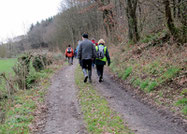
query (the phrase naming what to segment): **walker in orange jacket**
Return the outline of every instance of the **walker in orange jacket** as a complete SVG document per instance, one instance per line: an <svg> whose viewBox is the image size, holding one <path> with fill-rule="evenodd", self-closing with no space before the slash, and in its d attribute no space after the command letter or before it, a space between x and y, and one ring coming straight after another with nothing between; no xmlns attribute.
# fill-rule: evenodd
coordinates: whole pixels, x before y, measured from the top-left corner
<svg viewBox="0 0 187 134"><path fill-rule="evenodd" d="M67 49L65 51L65 55L68 59L68 63L71 64L73 64L74 51L73 50L70 45L69 45Z"/></svg>
<svg viewBox="0 0 187 134"><path fill-rule="evenodd" d="M65 52L66 57L73 57L74 56L74 52L72 48L70 47L68 47Z"/></svg>

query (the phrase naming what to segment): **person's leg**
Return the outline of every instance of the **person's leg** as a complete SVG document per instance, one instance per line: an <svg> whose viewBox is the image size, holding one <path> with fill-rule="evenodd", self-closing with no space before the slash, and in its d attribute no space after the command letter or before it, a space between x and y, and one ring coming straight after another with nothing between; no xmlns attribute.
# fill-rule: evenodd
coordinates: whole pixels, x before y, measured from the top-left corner
<svg viewBox="0 0 187 134"><path fill-rule="evenodd" d="M94 68L94 61L92 61L92 68Z"/></svg>
<svg viewBox="0 0 187 134"><path fill-rule="evenodd" d="M97 65L97 70L99 78L99 82L102 82L103 70L103 65Z"/></svg>
<svg viewBox="0 0 187 134"><path fill-rule="evenodd" d="M70 64L70 57L68 57L68 64Z"/></svg>
<svg viewBox="0 0 187 134"><path fill-rule="evenodd" d="M87 70L87 60L82 60L82 68L84 76L85 77L84 82L87 82L88 77Z"/></svg>
<svg viewBox="0 0 187 134"><path fill-rule="evenodd" d="M72 64L73 66L73 58L75 57L72 57L71 65Z"/></svg>
<svg viewBox="0 0 187 134"><path fill-rule="evenodd" d="M79 59L79 63L82 69L83 69L82 60Z"/></svg>
<svg viewBox="0 0 187 134"><path fill-rule="evenodd" d="M72 59L73 58L69 57L69 65L71 65Z"/></svg>
<svg viewBox="0 0 187 134"><path fill-rule="evenodd" d="M103 80L103 75L104 69L104 65L101 65L100 72L101 70L101 83Z"/></svg>
<svg viewBox="0 0 187 134"><path fill-rule="evenodd" d="M92 60L91 59L87 61L88 73L89 82L92 82L92 78L91 80L92 74Z"/></svg>
<svg viewBox="0 0 187 134"><path fill-rule="evenodd" d="M100 70L100 66L98 65L96 65L96 68L98 77L102 76L101 75Z"/></svg>

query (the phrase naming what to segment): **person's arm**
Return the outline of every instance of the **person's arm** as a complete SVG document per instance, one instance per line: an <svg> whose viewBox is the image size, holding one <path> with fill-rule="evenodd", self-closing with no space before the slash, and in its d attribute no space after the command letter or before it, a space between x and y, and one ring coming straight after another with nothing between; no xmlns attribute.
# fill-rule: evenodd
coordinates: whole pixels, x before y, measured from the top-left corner
<svg viewBox="0 0 187 134"><path fill-rule="evenodd" d="M82 56L82 45L80 43L78 51L78 59L81 60Z"/></svg>
<svg viewBox="0 0 187 134"><path fill-rule="evenodd" d="M92 50L93 54L92 59L93 57L93 61L96 57L96 50L95 45L93 45Z"/></svg>
<svg viewBox="0 0 187 134"><path fill-rule="evenodd" d="M106 56L108 64L108 66L110 66L110 62L111 64L109 53L107 48L106 51Z"/></svg>
<svg viewBox="0 0 187 134"><path fill-rule="evenodd" d="M65 55L67 58L67 49L65 49Z"/></svg>
<svg viewBox="0 0 187 134"><path fill-rule="evenodd" d="M74 51L72 47L72 56L74 56Z"/></svg>

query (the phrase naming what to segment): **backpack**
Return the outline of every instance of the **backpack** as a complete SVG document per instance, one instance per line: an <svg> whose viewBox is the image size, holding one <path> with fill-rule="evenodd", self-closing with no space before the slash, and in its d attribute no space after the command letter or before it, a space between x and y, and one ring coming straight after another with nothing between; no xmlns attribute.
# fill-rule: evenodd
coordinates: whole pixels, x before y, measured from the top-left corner
<svg viewBox="0 0 187 134"><path fill-rule="evenodd" d="M98 45L97 58L99 59L103 59L105 57L104 50L105 47L102 45Z"/></svg>
<svg viewBox="0 0 187 134"><path fill-rule="evenodd" d="M67 53L71 53L72 51L70 47L67 49Z"/></svg>

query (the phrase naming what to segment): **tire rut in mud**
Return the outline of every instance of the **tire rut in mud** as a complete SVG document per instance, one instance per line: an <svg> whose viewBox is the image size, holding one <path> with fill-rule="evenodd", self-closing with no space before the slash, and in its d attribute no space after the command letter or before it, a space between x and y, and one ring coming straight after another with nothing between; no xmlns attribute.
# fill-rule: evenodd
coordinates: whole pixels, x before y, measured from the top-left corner
<svg viewBox="0 0 187 134"><path fill-rule="evenodd" d="M183 128L175 123L172 122L171 119L164 115L164 116L156 109L150 107L150 106L146 105L136 98L132 96L132 94L125 89L120 86L121 85L116 82L115 82L109 74L105 74L104 81L103 83L99 83L97 80L96 72L94 69L93 74L93 84L100 93L102 95L107 99L111 107L116 111L120 113L125 121L127 122L130 129L135 131L136 134L183 134L187 133Z"/></svg>

